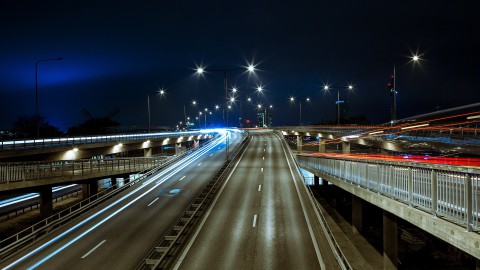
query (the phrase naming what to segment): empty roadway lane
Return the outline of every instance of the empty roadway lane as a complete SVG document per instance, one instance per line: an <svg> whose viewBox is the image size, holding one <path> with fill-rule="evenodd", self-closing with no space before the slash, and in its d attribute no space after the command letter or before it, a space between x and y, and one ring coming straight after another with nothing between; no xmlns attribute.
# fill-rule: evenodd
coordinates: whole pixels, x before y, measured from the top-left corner
<svg viewBox="0 0 480 270"><path fill-rule="evenodd" d="M292 160L287 161L287 152L279 137L272 132L253 132L253 139L231 176L222 187L219 194L174 266L180 269L337 269L337 265L325 239L318 235L320 230L317 220L312 219L312 215L306 215L312 208L305 199L301 203L302 183L294 169Z"/></svg>

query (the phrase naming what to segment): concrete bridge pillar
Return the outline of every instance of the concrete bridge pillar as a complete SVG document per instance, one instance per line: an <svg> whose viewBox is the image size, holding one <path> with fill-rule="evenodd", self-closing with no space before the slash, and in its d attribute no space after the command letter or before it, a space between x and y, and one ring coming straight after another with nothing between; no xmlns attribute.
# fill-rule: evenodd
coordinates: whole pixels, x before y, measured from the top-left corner
<svg viewBox="0 0 480 270"><path fill-rule="evenodd" d="M317 150L321 153L325 153L326 151L324 141L323 139L319 138L319 150Z"/></svg>
<svg viewBox="0 0 480 270"><path fill-rule="evenodd" d="M320 180L319 176L315 175L314 176L314 186L317 187L319 186L319 178Z"/></svg>
<svg viewBox="0 0 480 270"><path fill-rule="evenodd" d="M98 185L97 180L89 180L91 181L87 181L87 183L82 184L82 190L83 198L87 198L96 194L97 192L98 194Z"/></svg>
<svg viewBox="0 0 480 270"><path fill-rule="evenodd" d="M350 143L348 142L342 142L342 153L345 154L350 154Z"/></svg>
<svg viewBox="0 0 480 270"><path fill-rule="evenodd" d="M113 177L109 179L111 179L111 186L113 187L117 185L117 178Z"/></svg>
<svg viewBox="0 0 480 270"><path fill-rule="evenodd" d="M384 269L389 270L398 268L398 250L397 229L397 217L389 212L383 209L383 261Z"/></svg>
<svg viewBox="0 0 480 270"><path fill-rule="evenodd" d="M344 197L345 195L342 189L337 186L336 186L334 190L335 198L335 208L337 211L338 212L343 212L343 209L345 205L344 201Z"/></svg>
<svg viewBox="0 0 480 270"><path fill-rule="evenodd" d="M48 217L53 213L52 190L51 186L44 186L40 188L40 215L45 218Z"/></svg>
<svg viewBox="0 0 480 270"><path fill-rule="evenodd" d="M194 140L194 146L195 148L199 147L200 143L199 145L199 140Z"/></svg>
<svg viewBox="0 0 480 270"><path fill-rule="evenodd" d="M180 154L184 152L185 152L185 148L184 146L183 148L181 143L175 143L175 154Z"/></svg>
<svg viewBox="0 0 480 270"><path fill-rule="evenodd" d="M144 157L151 157L152 155L152 148L145 148L144 151Z"/></svg>
<svg viewBox="0 0 480 270"><path fill-rule="evenodd" d="M297 149L298 151L302 151L302 147L303 139L301 135L297 135Z"/></svg>
<svg viewBox="0 0 480 270"><path fill-rule="evenodd" d="M360 234L363 230L363 200L360 198L352 194L352 230L354 234Z"/></svg>

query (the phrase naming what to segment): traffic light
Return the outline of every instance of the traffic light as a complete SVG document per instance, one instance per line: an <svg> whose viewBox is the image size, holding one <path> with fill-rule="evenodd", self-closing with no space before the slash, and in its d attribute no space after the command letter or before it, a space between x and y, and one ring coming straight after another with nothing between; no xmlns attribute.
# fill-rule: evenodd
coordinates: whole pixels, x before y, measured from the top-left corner
<svg viewBox="0 0 480 270"><path fill-rule="evenodd" d="M390 93L390 95L393 95L395 93L395 89L394 88L395 84L394 82L395 78L393 74L392 76L391 74L389 82L387 84L388 89Z"/></svg>

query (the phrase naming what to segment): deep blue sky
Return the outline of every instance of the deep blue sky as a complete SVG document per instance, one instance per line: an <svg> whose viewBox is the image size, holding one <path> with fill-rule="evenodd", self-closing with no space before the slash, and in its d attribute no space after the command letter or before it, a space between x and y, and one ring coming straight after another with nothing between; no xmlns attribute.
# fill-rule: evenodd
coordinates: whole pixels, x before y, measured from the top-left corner
<svg viewBox="0 0 480 270"><path fill-rule="evenodd" d="M253 61L258 69L256 79L234 71L229 74L230 83L239 86L242 97L253 92L256 84L262 83L267 91L260 103L275 105L274 125L298 124L298 104L289 104L288 96L309 97L313 100L302 106L304 123L314 123L335 118L336 88L343 94L349 81L355 84L355 93L348 96L352 115L362 115L377 123L388 120L390 116L390 97L385 86L394 64L383 61L371 61L376 58L397 59L398 119L439 109L479 102L478 81L480 72L478 8L470 1L259 1L118 1L1 1L0 8L0 129L8 128L18 116L35 114L35 87L34 72L36 60L61 56L66 60L41 63L39 67L39 109L50 123L63 129L81 123L85 118L80 112L83 107L96 116L106 115L115 106L121 110L114 118L126 127L147 127L147 93L153 93L160 87L166 87L168 94L166 98L151 97L152 125L173 125L183 119L183 105L192 116L194 109L189 105L195 98L204 108L223 103L223 77L221 73L211 73L200 79L192 75L196 64L214 67L237 68ZM420 66L408 63L410 54L420 52L424 60ZM329 83L334 89L330 95L322 93L323 83ZM256 102L257 96L251 95Z"/></svg>

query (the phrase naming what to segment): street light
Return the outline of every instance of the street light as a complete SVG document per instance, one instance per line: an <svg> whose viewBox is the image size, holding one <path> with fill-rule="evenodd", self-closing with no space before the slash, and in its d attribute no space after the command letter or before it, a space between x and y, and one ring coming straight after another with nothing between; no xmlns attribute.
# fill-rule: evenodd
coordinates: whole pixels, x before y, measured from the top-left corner
<svg viewBox="0 0 480 270"><path fill-rule="evenodd" d="M395 59L379 58L375 58L374 61L384 61L388 62L393 63L393 74L391 77L392 82L388 84L391 96L392 96L391 120L392 124L397 118L396 113L397 115L397 105L396 96L398 93L396 86L396 64L402 61L404 61L404 59ZM420 55L416 54L415 54L410 57L411 61L409 62L419 62L421 59Z"/></svg>
<svg viewBox="0 0 480 270"><path fill-rule="evenodd" d="M223 72L224 78L224 87L225 101L224 116L223 114L225 126L227 129L228 125L228 107L229 107L228 103L227 82L227 73L231 71L239 70L243 70L239 68L213 68L197 67L196 71L198 75L202 75L205 71L218 72ZM228 134L226 137L226 158L228 161L229 155L228 153L229 151ZM249 64L247 68L248 73L253 73L255 70L255 65L251 64Z"/></svg>
<svg viewBox="0 0 480 270"><path fill-rule="evenodd" d="M36 128L36 136L38 139L39 135L39 122L38 95L38 64L42 62L51 61L59 61L65 59L62 57L56 57L58 58L53 58L37 60L35 64L35 90L36 96L35 100L36 108L35 114Z"/></svg>
<svg viewBox="0 0 480 270"><path fill-rule="evenodd" d="M337 125L340 125L340 104L345 102L344 100L340 100L340 90L341 89L337 88L337 99L336 103L337 107ZM329 92L331 86L327 84L326 83L323 87L324 92ZM353 91L354 88L353 84L349 84L347 87L348 92L349 91Z"/></svg>
<svg viewBox="0 0 480 270"><path fill-rule="evenodd" d="M150 94L148 91L147 96L147 101L148 119L148 131L150 134L151 130L151 118L150 101ZM157 93L158 96L159 94L162 98L166 93L166 90L162 88Z"/></svg>
<svg viewBox="0 0 480 270"><path fill-rule="evenodd" d="M196 72L199 75L203 75L206 71L211 72L223 72L224 78L225 106L223 118L224 118L225 127L229 126L228 125L228 112L225 112L225 110L228 106L228 102L227 83L227 73L231 71L242 70L244 69L242 68L213 68L197 67ZM247 68L247 72L251 73L255 72L255 65L251 64L249 64ZM235 90L234 92L236 92L236 87Z"/></svg>
<svg viewBox="0 0 480 270"><path fill-rule="evenodd" d="M302 100L300 100L299 105L299 124L301 127L302 123ZM293 103L295 102L295 97L291 96L293 97L290 97L290 102ZM306 102L310 102L310 98L308 97L306 97L305 100Z"/></svg>

